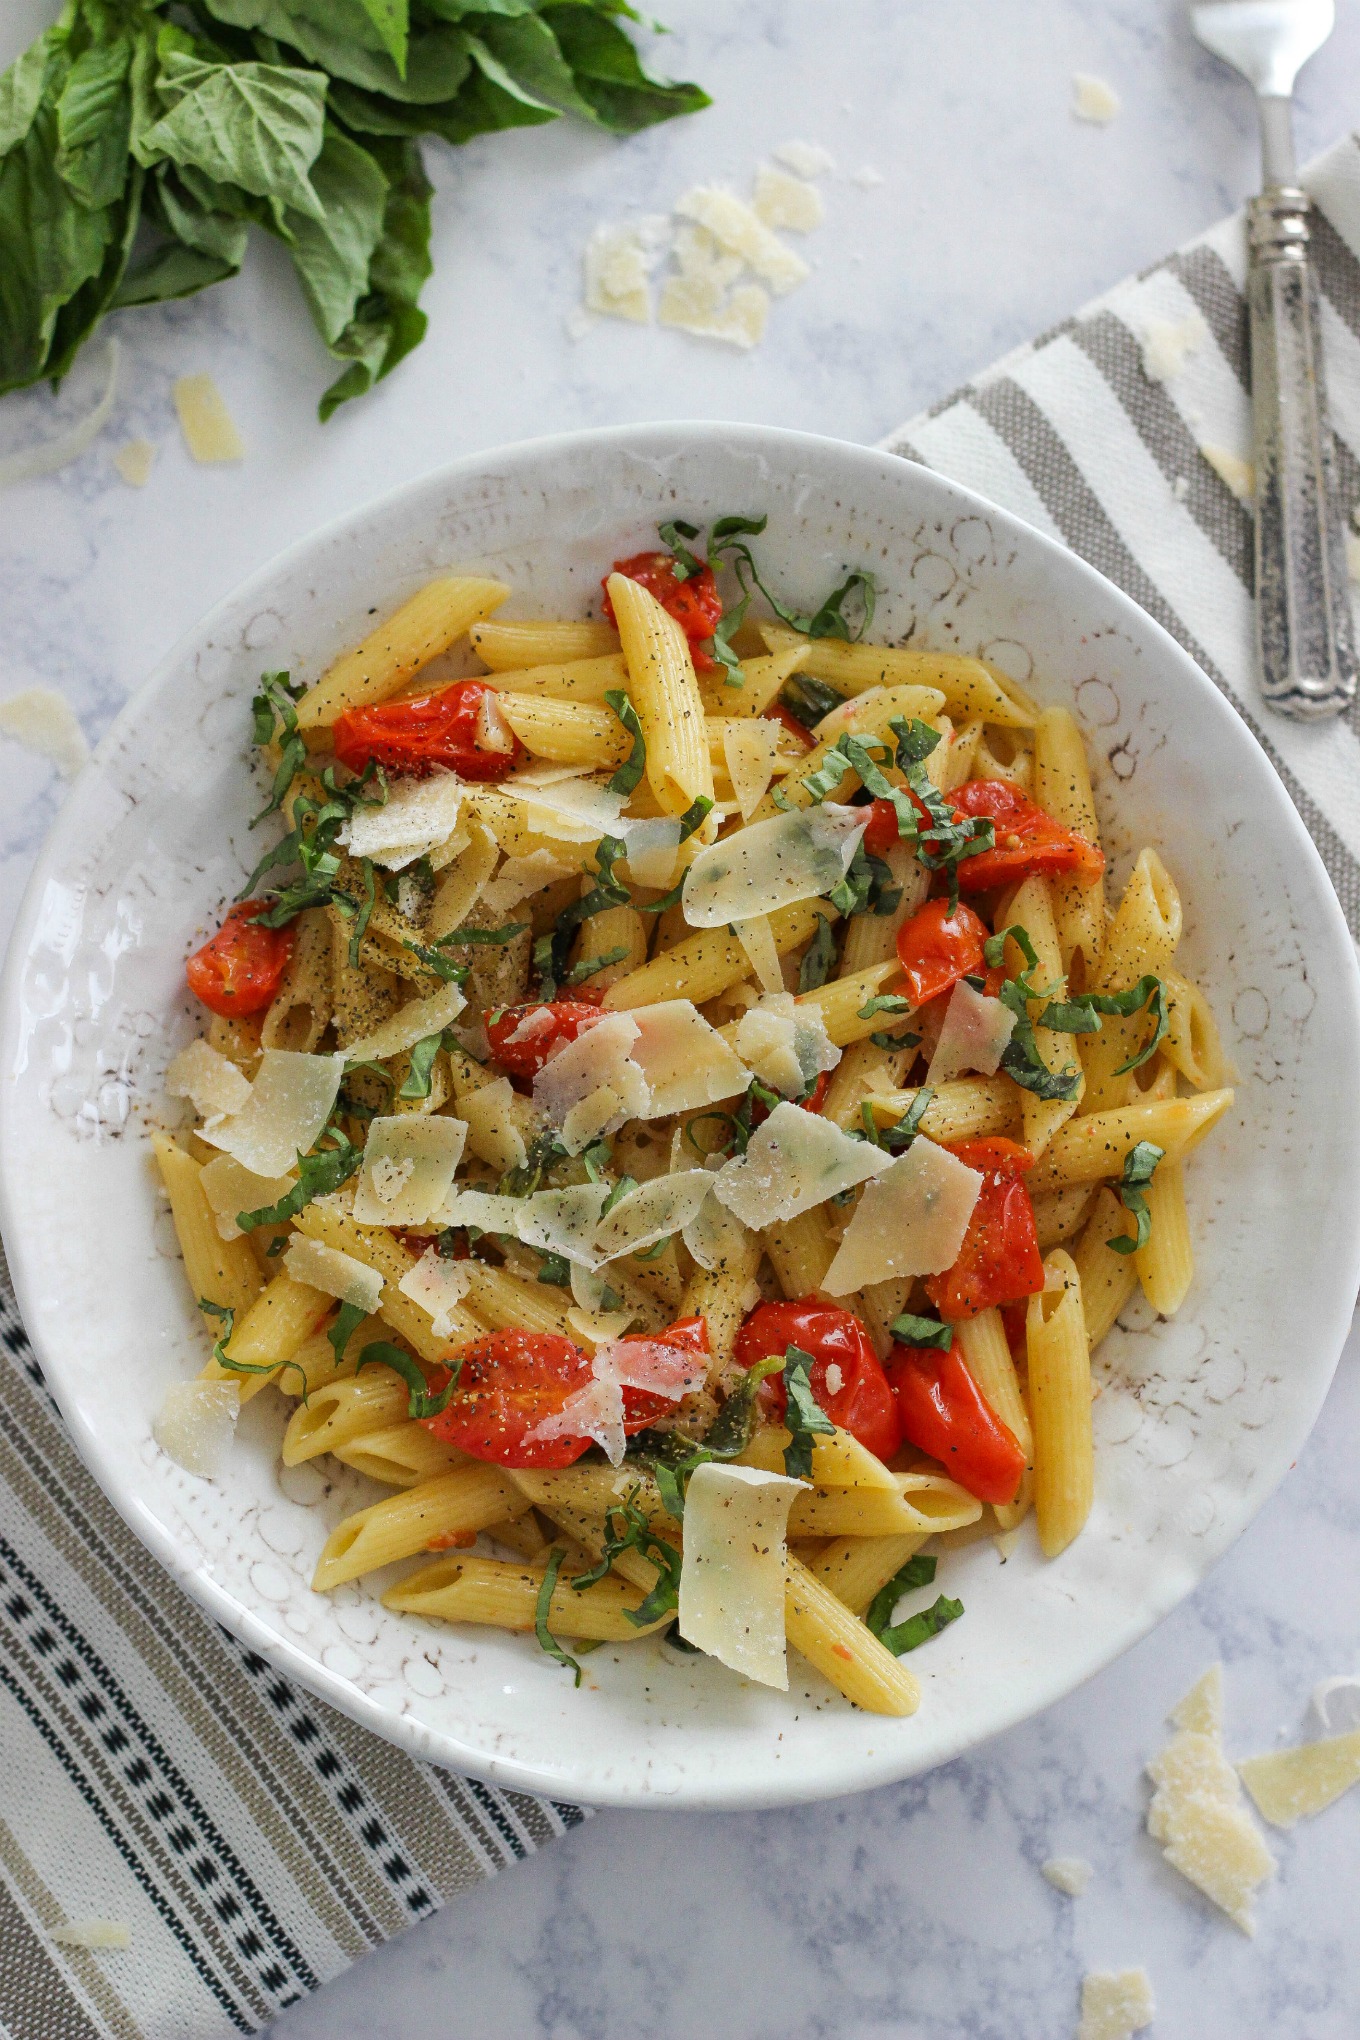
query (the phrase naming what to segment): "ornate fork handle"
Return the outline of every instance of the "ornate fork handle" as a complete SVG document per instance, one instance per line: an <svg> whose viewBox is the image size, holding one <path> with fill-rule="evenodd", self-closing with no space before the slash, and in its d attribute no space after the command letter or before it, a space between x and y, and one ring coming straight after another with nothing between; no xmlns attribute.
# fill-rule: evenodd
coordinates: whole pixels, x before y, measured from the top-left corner
<svg viewBox="0 0 1360 2040"><path fill-rule="evenodd" d="M1250 260L1249 293L1257 506L1255 538L1257 636L1264 696L1279 712L1302 721L1334 715L1354 701L1357 675L1343 532L1321 354L1316 278L1310 258L1310 202L1305 192L1291 185L1269 189L1249 205Z"/></svg>

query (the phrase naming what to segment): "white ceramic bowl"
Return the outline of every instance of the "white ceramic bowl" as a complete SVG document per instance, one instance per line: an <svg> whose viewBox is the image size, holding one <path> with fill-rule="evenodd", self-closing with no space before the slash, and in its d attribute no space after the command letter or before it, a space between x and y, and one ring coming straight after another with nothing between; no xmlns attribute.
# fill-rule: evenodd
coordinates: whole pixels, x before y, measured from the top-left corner
<svg viewBox="0 0 1360 2040"><path fill-rule="evenodd" d="M1249 1521L1296 1456L1326 1392L1360 1282L1360 1098L1353 1080L1360 1034L1355 954L1318 856L1261 749L1209 681L1161 629L1072 554L917 465L827 440L728 425L629 428L556 439L466 460L303 542L218 607L130 702L72 793L34 873L9 954L0 1020L0 1219L26 1323L85 1461L138 1534L204 1608L303 1684L410 1752L513 1785L598 1804L757 1806L847 1792L931 1767L1062 1696L1140 1636L1186 1594ZM317 1552L339 1516L377 1492L358 1477L277 1466L284 1405L267 1395L247 1405L229 1473L218 1485L191 1478L156 1449L149 1428L167 1385L196 1371L206 1351L142 1136L157 1112L166 1061L196 1029L182 961L253 863L247 701L262 665L313 678L382 611L449 566L494 571L515 586L511 615L584 614L610 561L650 542L660 518L768 511L759 553L776 583L801 603L825 591L846 566L871 566L883 590L873 636L987 653L1044 699L1072 704L1091 736L1117 878L1143 842L1160 847L1187 900L1186 967L1209 988L1241 1076L1237 1108L1188 1171L1198 1275L1174 1323L1133 1312L1100 1353L1094 1514L1083 1536L1053 1565L1041 1562L1029 1528L1004 1567L988 1541L950 1557L941 1579L968 1612L913 1660L924 1694L912 1720L858 1714L794 1660L788 1696L744 1685L717 1665L649 1642L589 1656L581 1690L527 1638L429 1625L383 1612L370 1581L319 1598L307 1586Z"/></svg>

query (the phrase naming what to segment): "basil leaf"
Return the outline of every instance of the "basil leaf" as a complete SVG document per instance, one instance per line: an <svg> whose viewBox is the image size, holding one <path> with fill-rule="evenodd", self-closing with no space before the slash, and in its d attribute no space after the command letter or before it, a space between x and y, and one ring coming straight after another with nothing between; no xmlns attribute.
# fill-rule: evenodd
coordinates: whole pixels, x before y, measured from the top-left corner
<svg viewBox="0 0 1360 2040"><path fill-rule="evenodd" d="M454 947L467 945L500 946L508 943L531 926L528 921L493 929L475 928L463 926L438 939L438 947Z"/></svg>
<svg viewBox="0 0 1360 2040"><path fill-rule="evenodd" d="M937 1348L944 1351L950 1351L955 1331L952 1325L940 1320L903 1311L888 1327L892 1337L912 1346Z"/></svg>
<svg viewBox="0 0 1360 2040"><path fill-rule="evenodd" d="M715 804L711 798L700 795L679 818L680 824L680 835L679 840L682 844L699 828Z"/></svg>
<svg viewBox="0 0 1360 2040"><path fill-rule="evenodd" d="M910 1001L902 995L894 994L878 994L871 997L864 1006L858 1009L857 1017L864 1019L871 1018L881 1012L896 1014L910 1014L914 1009Z"/></svg>
<svg viewBox="0 0 1360 2040"><path fill-rule="evenodd" d="M438 1395L430 1395L426 1375L412 1356L388 1341L374 1341L364 1347L357 1364L356 1373L369 1364L385 1365L400 1376L409 1389L408 1416L414 1422L441 1414L447 1407L455 1390L462 1367L461 1359L455 1362L445 1387Z"/></svg>
<svg viewBox="0 0 1360 2040"><path fill-rule="evenodd" d="M642 1452L642 1457L650 1465L667 1512L678 1519L683 1516L688 1478L699 1465L713 1460L728 1461L739 1457L749 1444L755 1428L756 1396L763 1379L784 1369L784 1356L773 1354L754 1362L725 1400L701 1442L677 1432L667 1434Z"/></svg>
<svg viewBox="0 0 1360 2040"><path fill-rule="evenodd" d="M283 217L289 252L311 316L323 342L330 349L343 338L369 288L371 261L384 231L389 185L372 152L327 121L322 149L311 167L310 180L322 210L317 218L289 206Z"/></svg>
<svg viewBox="0 0 1360 2040"><path fill-rule="evenodd" d="M326 1337L332 1346L337 1366L343 1363L346 1349L353 1334L366 1314L361 1305L350 1302L342 1302L336 1317Z"/></svg>
<svg viewBox="0 0 1360 2040"><path fill-rule="evenodd" d="M806 993L825 984L835 966L836 954L831 920L825 914L817 916L817 927L799 965L799 993Z"/></svg>
<svg viewBox="0 0 1360 2040"><path fill-rule="evenodd" d="M1038 967L1039 959L1031 938L1024 927L1019 923L1010 925L987 939L983 946L984 961L992 968L1004 968L1006 942L1011 940L1020 951L1026 967L1023 980L1017 979L1029 998L1043 996L1033 990L1028 981L1028 974Z"/></svg>
<svg viewBox="0 0 1360 2040"><path fill-rule="evenodd" d="M227 1371L238 1374L266 1376L283 1373L290 1369L297 1373L301 1382L300 1398L304 1404L308 1401L309 1387L306 1372L296 1360L289 1359L282 1362L250 1363L228 1357L225 1349L233 1334L236 1314L234 1308L216 1304L206 1299L200 1299L198 1305L199 1311L225 1322L225 1327L214 1344L212 1357L217 1364Z"/></svg>
<svg viewBox="0 0 1360 2040"><path fill-rule="evenodd" d="M861 1103L861 1129L855 1129L856 1137L864 1138L885 1151L896 1153L906 1152L919 1132L922 1121L934 1096L934 1091L922 1085L917 1091L904 1115L895 1124L879 1127L868 1099Z"/></svg>
<svg viewBox="0 0 1360 2040"><path fill-rule="evenodd" d="M170 51L163 53L156 87L168 110L141 138L142 152L196 168L218 183L230 184L317 220L324 218L324 208L307 174L322 148L326 81L320 72L264 63L211 61Z"/></svg>
<svg viewBox="0 0 1360 2040"><path fill-rule="evenodd" d="M1145 1192L1158 1166L1165 1156L1165 1150L1151 1142L1139 1141L1126 1156L1117 1192L1122 1203L1136 1221L1135 1236L1115 1235L1105 1242L1110 1249L1122 1255L1133 1254L1145 1246L1150 1238L1152 1227Z"/></svg>
<svg viewBox="0 0 1360 2040"><path fill-rule="evenodd" d="M305 690L304 682L292 683L287 672L262 673L260 689L252 699L254 742L258 748L277 741L282 755L272 783L270 800L250 821L252 829L267 816L279 810L298 772L305 766L307 753L298 726L295 704Z"/></svg>
<svg viewBox="0 0 1360 2040"><path fill-rule="evenodd" d="M658 532L662 541L673 553L675 562L674 571L676 579L681 582L700 574L707 563L692 552L686 542L699 537L699 527L678 519L659 524Z"/></svg>
<svg viewBox="0 0 1360 2040"><path fill-rule="evenodd" d="M363 1156L363 1149L354 1145L333 1125L325 1129L319 1139L329 1139L332 1144L324 1148L316 1146L306 1155L298 1154L299 1181L273 1206L236 1214L236 1222L244 1233L258 1226L282 1224L292 1219L316 1197L332 1193L359 1170Z"/></svg>
<svg viewBox="0 0 1360 2040"><path fill-rule="evenodd" d="M362 7L374 24L399 74L405 76L409 27L409 0L359 0Z"/></svg>
<svg viewBox="0 0 1360 2040"><path fill-rule="evenodd" d="M617 769L608 782L608 790L626 796L631 795L643 778L646 765L646 744L638 714L627 694L621 688L606 691L605 701L632 740L630 755Z"/></svg>
<svg viewBox="0 0 1360 2040"><path fill-rule="evenodd" d="M570 1287L570 1265L565 1256L554 1252L546 1252L542 1256L536 1279L541 1284L563 1288Z"/></svg>
<svg viewBox="0 0 1360 2040"><path fill-rule="evenodd" d="M553 1659L574 1673L574 1684L578 1689L581 1683L582 1671L579 1662L561 1647L553 1636L548 1625L552 1599L566 1554L563 1547L554 1546L549 1554L546 1570L537 1594L535 1608L535 1635L541 1649Z"/></svg>
<svg viewBox="0 0 1360 2040"><path fill-rule="evenodd" d="M893 1610L905 1593L934 1583L938 1560L932 1555L918 1554L910 1558L873 1598L864 1617L866 1624L874 1635L879 1636L889 1626Z"/></svg>
<svg viewBox="0 0 1360 2040"><path fill-rule="evenodd" d="M814 1363L813 1357L795 1344L789 1344L785 1351L783 1373L787 1402L785 1420L792 1436L784 1452L785 1473L790 1477L807 1481L811 1479L813 1440L814 1435L834 1435L836 1427L817 1402L810 1386L810 1371Z"/></svg>
<svg viewBox="0 0 1360 2040"><path fill-rule="evenodd" d="M879 1641L896 1657L918 1647L962 1615L965 1610L961 1601L940 1595L931 1607L908 1618L898 1625L885 1627L879 1634Z"/></svg>
<svg viewBox="0 0 1360 2040"><path fill-rule="evenodd" d="M634 1488L622 1502L606 1510L603 1555L594 1567L570 1581L574 1591L582 1592L605 1577L622 1551L633 1550L657 1567L658 1580L638 1610L628 1612L628 1620L637 1627L648 1627L677 1608L682 1557L675 1547L655 1532L637 1503L638 1489Z"/></svg>
<svg viewBox="0 0 1360 2040"><path fill-rule="evenodd" d="M407 1076L397 1093L398 1098L408 1100L421 1100L431 1095L433 1065L444 1041L443 1029L416 1042L409 1051L409 1068Z"/></svg>
<svg viewBox="0 0 1360 2040"><path fill-rule="evenodd" d="M1100 1031L1100 1016L1128 1018L1146 1006L1155 1021L1152 1034L1140 1050L1113 1074L1120 1075L1128 1073L1144 1064L1156 1050L1168 1030L1169 1016L1164 984L1155 974L1149 973L1123 992L1115 994L1086 993L1077 995L1067 1001L1049 1004L1040 1016L1039 1023L1055 1031L1084 1033Z"/></svg>
<svg viewBox="0 0 1360 2040"><path fill-rule="evenodd" d="M785 684L778 697L780 704L811 732L824 717L841 704L845 697L829 684L803 674L795 674Z"/></svg>
<svg viewBox="0 0 1360 2040"><path fill-rule="evenodd" d="M601 1220L607 1216L626 1194L638 1187L636 1179L624 1173L610 1188L599 1214Z"/></svg>
<svg viewBox="0 0 1360 2040"><path fill-rule="evenodd" d="M553 33L571 71L577 92L592 110L598 126L625 135L679 115L699 111L712 102L697 84L654 79L642 66L632 42L601 7L579 4L542 7L540 16Z"/></svg>

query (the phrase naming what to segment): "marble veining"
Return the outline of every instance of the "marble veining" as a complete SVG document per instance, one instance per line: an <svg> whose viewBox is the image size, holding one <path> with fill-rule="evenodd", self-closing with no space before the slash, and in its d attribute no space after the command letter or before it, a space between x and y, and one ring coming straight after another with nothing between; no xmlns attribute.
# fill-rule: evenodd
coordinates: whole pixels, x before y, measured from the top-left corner
<svg viewBox="0 0 1360 2040"><path fill-rule="evenodd" d="M716 89L712 113L621 147L564 125L431 155L440 195L430 341L373 399L320 432L310 409L326 372L273 248L257 249L236 286L122 322L126 375L109 443L144 434L159 446L151 485L127 491L100 446L68 473L0 499L0 691L42 682L67 691L93 740L178 635L245 574L324 519L456 453L554 428L660 415L767 419L866 441L1239 202L1255 172L1247 95L1191 43L1178 0L802 0L675 0L666 63ZM1353 1912L1360 1801L1350 1800L1274 1845L1282 1865L1249 1944L1181 1885L1139 1831L1147 1795L1138 1768L1161 1739L1161 1715L1215 1654L1227 1662L1229 1751L1241 1755L1302 1734L1311 1684L1360 1663L1360 1516L1352 1470L1360 1437L1360 1350L1352 1344L1299 1468L1189 1603L1079 1694L938 1773L855 1799L776 1813L672 1816L603 1814L530 1865L479 1890L278 2022L277 2040L401 2040L435 2029L462 2040L819 2036L848 2040L1041 2040L1074 2032L1081 1970L1147 1962L1159 1996L1157 2033L1351 2040L1360 2023ZM574 347L561 324L577 294L577 252L596 220L662 207L700 174L745 179L762 150L795 134L828 143L840 163L810 284L779 305L765 347L747 358L677 336L605 326ZM47 766L4 744L7 799L0 820L0 934L63 790ZM168 396L175 375L202 367L218 376L251 447L240 471L193 470L177 443ZM1353 123L1360 12L1343 6L1336 37L1300 85L1300 151L1305 158ZM1075 68L1108 76L1124 103L1110 130L1079 128L1066 113ZM43 390L0 406L0 446L52 429L52 398ZM1037 1866L1055 1851L1089 1856L1098 1874L1082 1900L1051 1892ZM1267 991L1246 986L1232 1009L1239 1061L1270 1031ZM56 5L13 0L0 23L1 62ZM883 185L862 192L842 175L866 163L883 172Z"/></svg>

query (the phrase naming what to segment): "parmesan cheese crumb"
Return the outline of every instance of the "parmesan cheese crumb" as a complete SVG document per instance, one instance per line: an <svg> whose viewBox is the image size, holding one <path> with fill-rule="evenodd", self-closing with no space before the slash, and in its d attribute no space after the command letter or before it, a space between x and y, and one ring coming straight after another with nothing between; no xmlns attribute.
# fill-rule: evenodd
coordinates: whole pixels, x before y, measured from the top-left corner
<svg viewBox="0 0 1360 2040"><path fill-rule="evenodd" d="M187 1471L201 1478L216 1479L224 1470L230 1452L240 1408L240 1392L236 1381L197 1379L172 1383L151 1428L154 1440L168 1456Z"/></svg>
<svg viewBox="0 0 1360 2040"><path fill-rule="evenodd" d="M1201 1677L1174 1709L1169 1717L1172 1724L1179 1729L1221 1738L1223 1716L1222 1665L1217 1661Z"/></svg>
<svg viewBox="0 0 1360 2040"><path fill-rule="evenodd" d="M882 186L885 181L883 173L873 166L865 164L851 174L850 181L861 189L867 190Z"/></svg>
<svg viewBox="0 0 1360 2040"><path fill-rule="evenodd" d="M1145 376L1152 382L1167 383L1182 371L1187 361L1210 338L1207 323L1197 311L1178 321L1151 319L1145 324L1142 340L1142 364Z"/></svg>
<svg viewBox="0 0 1360 2040"><path fill-rule="evenodd" d="M1082 1896L1093 1876L1093 1867L1088 1860L1078 1857L1056 1857L1046 1860L1041 1866L1041 1873L1048 1883L1057 1890L1071 1897Z"/></svg>
<svg viewBox="0 0 1360 2040"><path fill-rule="evenodd" d="M1073 90L1072 112L1077 119L1093 124L1106 125L1113 121L1122 109L1120 99L1111 86L1101 78L1089 74L1075 73L1072 80Z"/></svg>
<svg viewBox="0 0 1360 2040"><path fill-rule="evenodd" d="M761 165L757 173L754 205L757 215L770 228L806 232L814 230L824 222L825 208L820 194L812 184L770 165Z"/></svg>
<svg viewBox="0 0 1360 2040"><path fill-rule="evenodd" d="M776 159L801 178L813 179L833 171L836 166L832 154L822 145L794 140L777 146L772 152Z"/></svg>
<svg viewBox="0 0 1360 2040"><path fill-rule="evenodd" d="M592 235L585 252L585 308L588 313L647 324L652 318L650 276L671 237L670 221L664 216L653 215L619 225L601 225Z"/></svg>
<svg viewBox="0 0 1360 2040"><path fill-rule="evenodd" d="M95 1950L126 1950L131 1944L130 1927L124 1922L100 1918L92 1918L84 1921L69 1923L51 1930L50 1938L56 1945Z"/></svg>
<svg viewBox="0 0 1360 2040"><path fill-rule="evenodd" d="M186 447L192 458L200 464L218 464L239 461L244 455L244 445L224 400L211 375L204 373L179 378L173 386L173 397Z"/></svg>
<svg viewBox="0 0 1360 2040"><path fill-rule="evenodd" d="M1256 490L1255 464L1227 448L1214 444L1201 443L1199 452L1238 500L1249 507L1254 506Z"/></svg>
<svg viewBox="0 0 1360 2040"><path fill-rule="evenodd" d="M1323 1810L1360 1781L1360 1729L1247 1760L1237 1765L1240 1774L1261 1815L1272 1824L1283 1828Z"/></svg>
<svg viewBox="0 0 1360 2040"><path fill-rule="evenodd" d="M1156 1789L1147 1814L1147 1832L1162 1844L1167 1860L1250 1936L1255 1931L1250 1905L1257 1888L1274 1874L1275 1863L1244 1803L1237 1776L1224 1757L1219 1739L1220 1691L1216 1667L1203 1677L1173 1712L1172 1722L1204 1724L1197 1727L1181 1725L1169 1744L1147 1767Z"/></svg>
<svg viewBox="0 0 1360 2040"><path fill-rule="evenodd" d="M81 770L89 756L89 746L70 706L63 695L51 688L36 687L20 691L0 704L0 734L10 737L32 752L53 762L63 777L72 778Z"/></svg>
<svg viewBox="0 0 1360 2040"><path fill-rule="evenodd" d="M753 209L733 193L717 185L693 187L677 200L676 213L705 227L723 250L741 259L779 295L805 280L810 271L804 259L778 239Z"/></svg>
<svg viewBox="0 0 1360 2040"><path fill-rule="evenodd" d="M1150 1980L1145 1970L1140 1968L1116 1973L1091 1972L1083 1980L1078 2040L1127 2040L1150 2025L1155 2014L1155 2003Z"/></svg>
<svg viewBox="0 0 1360 2040"><path fill-rule="evenodd" d="M144 487L148 481L155 461L156 449L153 443L143 437L127 441L114 455L112 460L116 470L125 483L136 488Z"/></svg>

